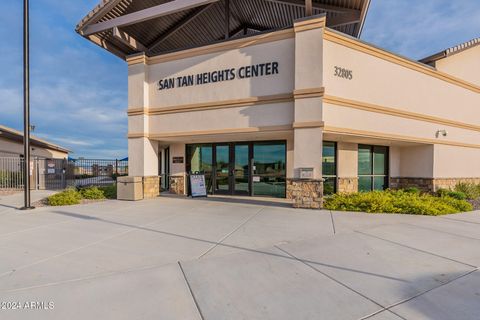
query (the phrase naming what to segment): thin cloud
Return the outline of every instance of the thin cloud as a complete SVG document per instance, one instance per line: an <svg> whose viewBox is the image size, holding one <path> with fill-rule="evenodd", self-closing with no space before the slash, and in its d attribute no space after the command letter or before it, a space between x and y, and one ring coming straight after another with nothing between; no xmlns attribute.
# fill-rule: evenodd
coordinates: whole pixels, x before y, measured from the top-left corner
<svg viewBox="0 0 480 320"><path fill-rule="evenodd" d="M391 0L373 0L365 26L362 39L398 53L415 59L419 59L447 48L471 39L480 36L480 7L477 0L459 0L455 1L445 0L425 0L419 1L409 0L405 1Z"/></svg>

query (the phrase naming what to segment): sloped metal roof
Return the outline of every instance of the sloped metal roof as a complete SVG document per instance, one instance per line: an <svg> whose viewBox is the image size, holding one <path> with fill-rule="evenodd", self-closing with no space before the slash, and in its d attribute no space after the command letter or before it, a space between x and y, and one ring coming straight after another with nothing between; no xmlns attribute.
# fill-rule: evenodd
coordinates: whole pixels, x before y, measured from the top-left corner
<svg viewBox="0 0 480 320"><path fill-rule="evenodd" d="M448 48L428 57L421 59L420 62L431 65L435 63L435 62L439 60L458 53L476 46L480 44L480 38L476 38L471 40L455 46Z"/></svg>
<svg viewBox="0 0 480 320"><path fill-rule="evenodd" d="M0 126L0 138L2 138L17 142L23 142L23 132L18 131L14 129L1 125ZM70 153L71 151L65 148L34 136L31 136L31 145L39 147L63 152Z"/></svg>
<svg viewBox="0 0 480 320"><path fill-rule="evenodd" d="M150 56L209 44L225 40L226 18L226 4L229 3L230 17L228 27L230 31L229 38L237 38L260 32L271 31L291 27L295 19L306 17L305 0L103 0L97 6L80 21L76 28L78 33L102 47L122 58L140 52L145 52ZM312 14L327 14L327 26L346 34L356 37L360 35L367 12L370 0L312 0L313 4ZM129 17L128 15L141 13L163 5L174 5L178 3L186 3L186 10L176 10L171 13L147 19L140 19L136 22L115 25L117 20ZM106 24L109 28L98 28Z"/></svg>

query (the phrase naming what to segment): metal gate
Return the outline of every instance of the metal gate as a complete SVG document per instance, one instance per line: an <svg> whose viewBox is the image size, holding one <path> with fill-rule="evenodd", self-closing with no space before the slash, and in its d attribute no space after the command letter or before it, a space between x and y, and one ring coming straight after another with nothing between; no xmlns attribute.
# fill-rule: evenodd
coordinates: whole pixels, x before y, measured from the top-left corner
<svg viewBox="0 0 480 320"><path fill-rule="evenodd" d="M32 189L49 190L58 190L70 187L105 186L115 184L118 176L123 176L128 175L128 160L122 160L81 159L76 160L33 158L30 162L30 181ZM0 190L21 190L24 188L23 177L23 158L17 157L0 157Z"/></svg>

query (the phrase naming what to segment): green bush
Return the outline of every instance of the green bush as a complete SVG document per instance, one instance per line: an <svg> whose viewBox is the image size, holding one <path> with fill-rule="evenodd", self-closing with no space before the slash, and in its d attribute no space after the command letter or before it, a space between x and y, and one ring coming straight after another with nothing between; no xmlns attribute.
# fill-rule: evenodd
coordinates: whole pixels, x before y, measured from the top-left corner
<svg viewBox="0 0 480 320"><path fill-rule="evenodd" d="M98 188L103 192L105 198L110 199L117 199L117 189L116 185L109 185L111 186L106 186Z"/></svg>
<svg viewBox="0 0 480 320"><path fill-rule="evenodd" d="M409 193L418 194L418 196L421 192L421 190L419 188L415 187L411 187L403 189L404 192Z"/></svg>
<svg viewBox="0 0 480 320"><path fill-rule="evenodd" d="M454 190L457 192L461 192L465 194L467 199L474 200L478 198L480 198L480 183L479 185L472 183L460 183L455 186Z"/></svg>
<svg viewBox="0 0 480 320"><path fill-rule="evenodd" d="M83 199L96 200L104 199L106 198L103 191L101 190L97 187L87 187L89 188L80 189L79 191Z"/></svg>
<svg viewBox="0 0 480 320"><path fill-rule="evenodd" d="M473 210L472 205L464 200L459 200L449 196L437 197L427 194L418 194L401 190L396 191L390 190L385 191L377 191L347 194L337 194L325 201L325 208L330 210L363 212L374 213L398 213L422 215L440 215L449 214Z"/></svg>
<svg viewBox="0 0 480 320"><path fill-rule="evenodd" d="M462 192L458 191L451 191L447 193L447 196L450 197L454 198L458 200L466 200L467 198L466 194Z"/></svg>
<svg viewBox="0 0 480 320"><path fill-rule="evenodd" d="M49 205L53 206L57 206L72 205L79 204L82 197L80 193L77 190L73 189L67 189L62 192L53 195L47 198L48 202Z"/></svg>
<svg viewBox="0 0 480 320"><path fill-rule="evenodd" d="M450 192L452 192L448 189L441 188L436 191L436 195L439 197L443 197L448 196L449 191Z"/></svg>

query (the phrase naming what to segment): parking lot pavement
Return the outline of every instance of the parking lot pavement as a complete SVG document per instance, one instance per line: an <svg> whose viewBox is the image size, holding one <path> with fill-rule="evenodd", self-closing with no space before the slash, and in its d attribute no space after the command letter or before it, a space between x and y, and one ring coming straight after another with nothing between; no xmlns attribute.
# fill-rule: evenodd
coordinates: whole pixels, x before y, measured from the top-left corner
<svg viewBox="0 0 480 320"><path fill-rule="evenodd" d="M480 261L480 212L438 217L425 217L402 215L377 215L323 211L298 210L262 202L221 199L190 199L161 197L154 200L135 202L107 201L80 206L44 208L23 212L4 206L0 215L0 302L0 319L343 319L477 319L480 312L480 279L478 268ZM16 306L22 309L8 310Z"/></svg>

